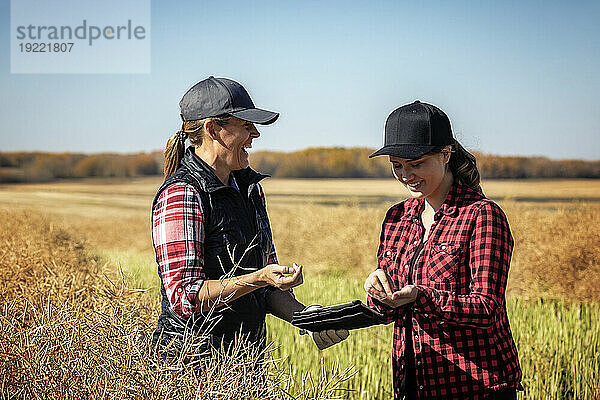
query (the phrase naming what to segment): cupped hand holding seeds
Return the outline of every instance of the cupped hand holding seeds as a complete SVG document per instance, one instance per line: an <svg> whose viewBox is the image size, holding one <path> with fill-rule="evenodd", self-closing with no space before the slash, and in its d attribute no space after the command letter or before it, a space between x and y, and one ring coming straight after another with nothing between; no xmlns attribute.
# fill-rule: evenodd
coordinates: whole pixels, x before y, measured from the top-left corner
<svg viewBox="0 0 600 400"><path fill-rule="evenodd" d="M364 289L368 295L382 303L392 308L396 308L415 301L419 290L413 285L407 285L399 290L393 291L392 286L388 277L384 271L380 269L375 269L367 278L364 285Z"/></svg>
<svg viewBox="0 0 600 400"><path fill-rule="evenodd" d="M283 266L276 264L269 264L259 271L260 273L260 280L267 284L278 288L282 290L288 290L299 285L303 284L302 265L293 264L292 266Z"/></svg>

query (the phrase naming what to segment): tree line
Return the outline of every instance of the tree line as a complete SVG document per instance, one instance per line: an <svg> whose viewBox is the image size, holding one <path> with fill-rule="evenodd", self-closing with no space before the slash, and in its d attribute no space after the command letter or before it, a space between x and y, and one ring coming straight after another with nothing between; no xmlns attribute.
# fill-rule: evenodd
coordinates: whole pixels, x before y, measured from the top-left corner
<svg viewBox="0 0 600 400"><path fill-rule="evenodd" d="M163 157L161 152L130 154L116 154L108 153L92 154L25 152L16 152L8 153L0 153L0 182L7 183L30 182L46 182L64 179L95 177L135 177L161 174Z"/></svg>
<svg viewBox="0 0 600 400"><path fill-rule="evenodd" d="M95 177L132 177L162 175L163 155L159 151L150 153L124 154L109 153L91 154L27 152L0 152L0 183L37 182L45 182L63 179ZM389 163L386 157L367 158L375 150L368 148L320 147L291 152L258 151L250 154L250 162L253 168L274 177L299 178L382 178L391 176ZM600 161L568 160L554 160L544 157L529 157L503 156L475 153L482 178L501 179L555 178L600 178Z"/></svg>

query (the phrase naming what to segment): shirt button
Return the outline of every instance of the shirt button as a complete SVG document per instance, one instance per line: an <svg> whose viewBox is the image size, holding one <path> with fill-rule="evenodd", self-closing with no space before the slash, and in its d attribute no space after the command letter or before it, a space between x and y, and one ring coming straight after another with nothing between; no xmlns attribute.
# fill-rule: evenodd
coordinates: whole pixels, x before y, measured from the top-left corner
<svg viewBox="0 0 600 400"><path fill-rule="evenodd" d="M401 364L400 367L401 371L403 368L403 364Z"/></svg>
<svg viewBox="0 0 600 400"><path fill-rule="evenodd" d="M391 250L390 252L389 250L385 252L385 255L388 256L391 254Z"/></svg>
<svg viewBox="0 0 600 400"><path fill-rule="evenodd" d="M182 288L177 288L177 292L180 293L182 292Z"/></svg>
<svg viewBox="0 0 600 400"><path fill-rule="evenodd" d="M415 239L413 242L413 244L417 244L418 242L419 241Z"/></svg>
<svg viewBox="0 0 600 400"><path fill-rule="evenodd" d="M424 314L424 317L427 318L428 318L428 314Z"/></svg>
<svg viewBox="0 0 600 400"><path fill-rule="evenodd" d="M405 266L405 269L409 270L407 269L409 269L409 265L407 263Z"/></svg>
<svg viewBox="0 0 600 400"><path fill-rule="evenodd" d="M445 245L441 245L441 249L444 250L446 249L446 246Z"/></svg>
<svg viewBox="0 0 600 400"><path fill-rule="evenodd" d="M421 391L423 389L423 385L420 385L419 388Z"/></svg>
<svg viewBox="0 0 600 400"><path fill-rule="evenodd" d="M415 339L418 339L419 338L418 334L415 334Z"/></svg>
<svg viewBox="0 0 600 400"><path fill-rule="evenodd" d="M418 360L417 365L421 365L421 361L419 361Z"/></svg>

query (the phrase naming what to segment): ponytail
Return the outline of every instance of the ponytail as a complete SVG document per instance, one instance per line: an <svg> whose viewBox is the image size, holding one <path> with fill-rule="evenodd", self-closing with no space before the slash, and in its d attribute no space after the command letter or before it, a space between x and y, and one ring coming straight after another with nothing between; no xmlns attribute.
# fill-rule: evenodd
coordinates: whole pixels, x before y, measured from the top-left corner
<svg viewBox="0 0 600 400"><path fill-rule="evenodd" d="M475 190L482 192L480 184L480 174L477 167L475 156L468 152L455 138L454 142L453 149L449 162L449 167L454 176L459 179L465 184Z"/></svg>
<svg viewBox="0 0 600 400"><path fill-rule="evenodd" d="M175 173L175 172L180 165L181 159L183 158L185 149L185 140L187 136L184 130L183 124L181 130L170 137L167 142L164 153L165 158L164 163L164 178L165 180Z"/></svg>

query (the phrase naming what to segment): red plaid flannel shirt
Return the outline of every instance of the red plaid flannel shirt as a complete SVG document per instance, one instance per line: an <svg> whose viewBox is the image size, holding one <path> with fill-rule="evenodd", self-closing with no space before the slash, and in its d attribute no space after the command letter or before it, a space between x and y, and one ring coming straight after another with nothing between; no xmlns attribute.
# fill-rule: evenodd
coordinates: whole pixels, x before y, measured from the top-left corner
<svg viewBox="0 0 600 400"><path fill-rule="evenodd" d="M505 293L513 242L506 216L496 204L456 179L447 197L435 215L428 239L414 266L412 280L419 290L415 303L392 309L368 297L367 302L372 308L384 314L387 322L395 321L392 358L396 399L402 398L397 389L404 375L404 354L405 330L402 325L408 309L412 307L412 332L418 398L437 399L465 398L484 399L490 392L514 388L520 389L521 371L506 312ZM419 219L425 200L409 199L392 207L388 212L383 223L377 266L386 272L395 291L407 285L408 264L424 235L424 228Z"/></svg>
<svg viewBox="0 0 600 400"><path fill-rule="evenodd" d="M203 272L203 256L204 231L202 207L200 198L197 192L192 186L185 183L175 183L165 188L159 197L153 210L153 239L157 257L158 267L165 289L167 297L173 309L179 316L188 317L194 313L197 294L206 278ZM278 263L274 246L269 256L268 263ZM264 193L260 185L257 185L262 200L266 207Z"/></svg>

